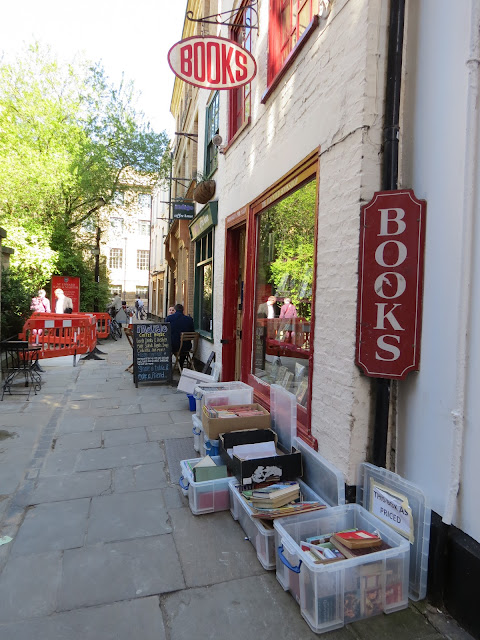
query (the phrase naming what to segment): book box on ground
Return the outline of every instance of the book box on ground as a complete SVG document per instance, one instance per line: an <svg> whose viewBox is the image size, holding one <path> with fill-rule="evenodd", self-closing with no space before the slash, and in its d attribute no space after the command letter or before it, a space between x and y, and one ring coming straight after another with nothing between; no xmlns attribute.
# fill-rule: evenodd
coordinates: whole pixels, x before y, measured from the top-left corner
<svg viewBox="0 0 480 640"><path fill-rule="evenodd" d="M231 382L213 383L205 383L197 385L194 392L196 403L196 414L202 420L202 414L203 406L234 405L253 404L253 388L245 383L238 381L229 381Z"/></svg>
<svg viewBox="0 0 480 640"><path fill-rule="evenodd" d="M302 464L301 453L293 447L291 452L283 453L277 449L277 455L250 459L243 459L234 453L230 454L234 447L241 445L253 445L261 443L277 443L277 435L270 429L249 429L251 430L235 431L220 434L220 455L231 472L239 481L243 485L248 485L277 480L283 481L294 480L302 476ZM230 422L234 422L233 418Z"/></svg>
<svg viewBox="0 0 480 640"><path fill-rule="evenodd" d="M328 507L345 504L345 486L343 474L309 446L301 440L294 438L293 443L294 447L299 450L302 456L303 476L297 479L304 500L324 502ZM238 479L234 478L229 481L230 501L230 510L233 518L239 522L246 535L255 548L259 562L267 570L272 570L276 568L275 532L272 524L253 517L253 511L239 493ZM291 580L298 580L298 574L294 574Z"/></svg>
<svg viewBox="0 0 480 640"><path fill-rule="evenodd" d="M190 509L193 514L197 515L219 511L229 510L230 504L228 484L231 477L227 477L199 482L194 481L193 466L199 462L201 458L180 461L181 475L179 482L183 493L188 496ZM222 466L223 462L219 456L213 456L212 459L217 466Z"/></svg>
<svg viewBox="0 0 480 640"><path fill-rule="evenodd" d="M357 499L364 504L351 504L279 519L274 522L277 578L285 590L289 590L299 603L301 613L313 631L319 633L330 631L346 624L384 612L389 613L408 607L408 597L414 600L423 599L426 593L430 523L430 510L426 505L425 497L419 489L396 474L364 463L361 467L362 482L357 492ZM299 544L313 536L322 536L354 528L379 533L382 539L390 548L326 564L316 564Z"/></svg>
<svg viewBox="0 0 480 640"><path fill-rule="evenodd" d="M183 368L177 388L178 391L182 391L192 395L196 386L202 383L213 383L218 381L219 369L212 370L212 375L208 375L191 369Z"/></svg>
<svg viewBox="0 0 480 640"><path fill-rule="evenodd" d="M259 404L255 403L243 405L222 405L212 408L212 411L218 412L238 409L247 411L248 410L259 412L260 415L245 417L237 417L225 418L209 416L207 408L204 404L202 415L202 423L204 431L208 438L214 440L219 439L219 434L231 431L236 431L246 429L269 429L271 421L270 413Z"/></svg>

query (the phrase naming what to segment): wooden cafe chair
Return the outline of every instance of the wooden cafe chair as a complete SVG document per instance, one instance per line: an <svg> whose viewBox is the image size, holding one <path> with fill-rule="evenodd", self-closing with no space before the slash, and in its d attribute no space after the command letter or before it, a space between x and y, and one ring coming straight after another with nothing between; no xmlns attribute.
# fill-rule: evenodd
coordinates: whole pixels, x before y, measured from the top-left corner
<svg viewBox="0 0 480 640"><path fill-rule="evenodd" d="M185 355L184 368L189 368L195 370L194 362L194 358L198 347L199 336L199 332L182 332L180 338L180 346L178 351L174 352L175 360L173 370L178 369L179 373L181 374L182 369L180 365L180 356L184 342L191 341L191 348L187 351Z"/></svg>

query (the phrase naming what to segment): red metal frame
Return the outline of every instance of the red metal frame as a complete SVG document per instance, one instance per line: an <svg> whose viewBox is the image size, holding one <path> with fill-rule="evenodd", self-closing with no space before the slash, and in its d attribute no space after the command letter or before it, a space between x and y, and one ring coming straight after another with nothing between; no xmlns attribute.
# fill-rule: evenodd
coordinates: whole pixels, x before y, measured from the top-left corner
<svg viewBox="0 0 480 640"><path fill-rule="evenodd" d="M262 211L284 198L299 187L313 179L317 179L317 192L315 234L315 253L312 295L311 344L314 345L315 308L318 202L319 168L319 147L306 158L251 203L248 207L246 231L246 255L244 309L242 332L242 351L241 374L242 381L246 382L254 388L256 401L269 409L270 401L270 386L262 383L251 373L252 367L255 288L257 245L257 217ZM318 448L318 443L311 433L311 416L312 374L309 379L307 408L297 405L297 424L299 436L314 448ZM229 308L225 303L224 328L224 335L232 331L231 300ZM310 371L313 375L313 348L309 358ZM226 257L229 249L229 231L227 226ZM226 271L225 276L224 292L226 292L228 279ZM223 362L226 364L225 351Z"/></svg>

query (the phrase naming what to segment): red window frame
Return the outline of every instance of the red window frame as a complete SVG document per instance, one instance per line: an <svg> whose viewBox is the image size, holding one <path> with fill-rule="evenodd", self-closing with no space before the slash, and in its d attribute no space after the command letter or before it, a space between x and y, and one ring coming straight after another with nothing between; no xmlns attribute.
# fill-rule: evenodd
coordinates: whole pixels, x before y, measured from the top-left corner
<svg viewBox="0 0 480 640"><path fill-rule="evenodd" d="M249 83L240 87L230 90L229 95L229 113L228 123L229 143L233 139L238 132L250 121L251 99L251 84ZM252 29L245 25L251 24L253 15L252 9L246 6L250 0L243 0L244 10L239 10L236 20L237 24L233 26L230 32L230 38L238 44L250 52L252 51Z"/></svg>
<svg viewBox="0 0 480 640"><path fill-rule="evenodd" d="M318 13L318 0L270 0L268 67L267 80L269 87L273 82L275 78L286 64L290 55L301 40L302 35L306 32Z"/></svg>

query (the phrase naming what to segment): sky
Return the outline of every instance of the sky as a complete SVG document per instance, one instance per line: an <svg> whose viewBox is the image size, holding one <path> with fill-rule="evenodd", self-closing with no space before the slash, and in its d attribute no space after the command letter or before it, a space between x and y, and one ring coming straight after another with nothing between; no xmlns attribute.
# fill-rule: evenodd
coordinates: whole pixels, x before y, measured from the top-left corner
<svg viewBox="0 0 480 640"><path fill-rule="evenodd" d="M21 51L24 46L36 40L49 45L61 60L71 61L76 54L83 53L88 60L102 63L109 78L118 86L123 71L127 80L133 80L136 88L141 94L138 105L156 132L166 130L171 138L174 132L174 121L169 111L175 77L167 62L167 54L170 47L182 37L186 0L80 0L14 0L2 3L0 26L0 50L10 55Z"/></svg>

